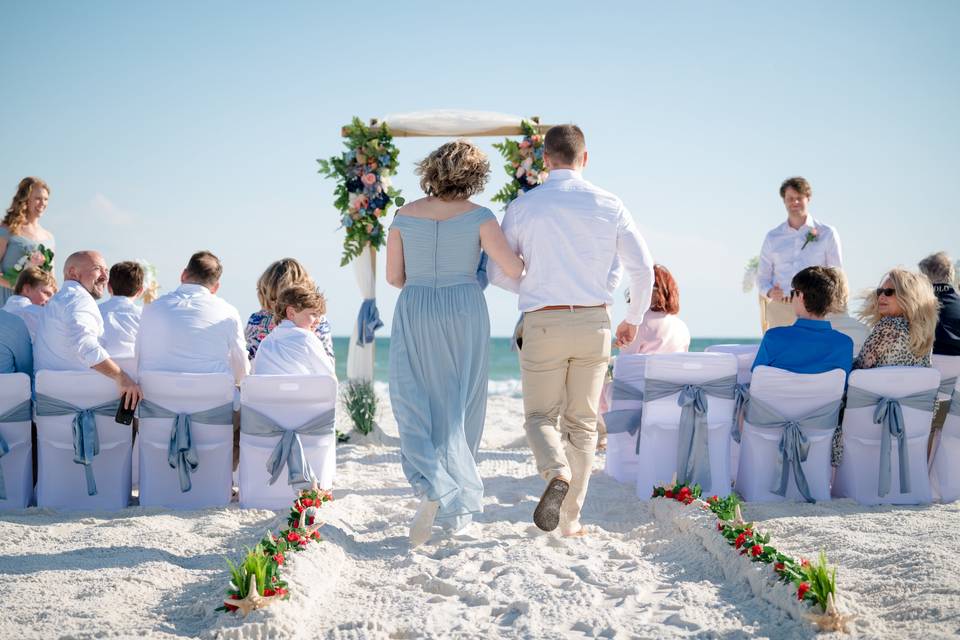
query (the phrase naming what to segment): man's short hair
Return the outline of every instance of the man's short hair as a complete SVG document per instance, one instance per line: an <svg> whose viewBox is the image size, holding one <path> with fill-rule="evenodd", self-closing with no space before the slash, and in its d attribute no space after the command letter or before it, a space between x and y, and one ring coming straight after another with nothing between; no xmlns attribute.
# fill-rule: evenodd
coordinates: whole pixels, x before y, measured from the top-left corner
<svg viewBox="0 0 960 640"><path fill-rule="evenodd" d="M811 314L818 317L823 317L834 307L837 294L837 282L834 276L828 272L826 267L818 266L812 266L802 270L793 277L791 284L793 289L802 292L804 307Z"/></svg>
<svg viewBox="0 0 960 640"><path fill-rule="evenodd" d="M823 267L824 271L832 280L834 284L834 298L827 313L838 313L843 314L847 313L849 300L849 285L845 274L842 269L835 267Z"/></svg>
<svg viewBox="0 0 960 640"><path fill-rule="evenodd" d="M25 286L29 286L35 288L45 286L57 287L56 280L53 274L35 266L31 266L22 270L15 283L14 292L17 295L22 295Z"/></svg>
<svg viewBox="0 0 960 640"><path fill-rule="evenodd" d="M572 165L581 157L586 148L584 135L579 126L572 124L552 126L547 132L544 141L544 152L550 156L552 160L561 164Z"/></svg>
<svg viewBox="0 0 960 640"><path fill-rule="evenodd" d="M920 261L919 266L920 271L934 284L953 284L955 277L955 268L948 254L944 250L930 255Z"/></svg>
<svg viewBox="0 0 960 640"><path fill-rule="evenodd" d="M803 177L796 176L784 180L780 187L779 192L781 199L785 197L785 193L788 188L792 188L799 193L807 197L812 197L812 188L809 182Z"/></svg>
<svg viewBox="0 0 960 640"><path fill-rule="evenodd" d="M208 251L198 251L192 255L185 270L186 279L193 284L199 284L209 288L215 286L219 281L222 274L222 265L218 257Z"/></svg>
<svg viewBox="0 0 960 640"><path fill-rule="evenodd" d="M326 313L326 303L324 295L310 284L301 282L289 286L281 291L278 296L275 308L272 310L278 323L286 318L286 309L292 306L297 313L306 309L316 309L321 314Z"/></svg>
<svg viewBox="0 0 960 640"><path fill-rule="evenodd" d="M145 275L143 267L137 262L133 261L124 261L114 264L110 269L108 282L112 295L128 297L132 297L138 294L143 287L144 279Z"/></svg>

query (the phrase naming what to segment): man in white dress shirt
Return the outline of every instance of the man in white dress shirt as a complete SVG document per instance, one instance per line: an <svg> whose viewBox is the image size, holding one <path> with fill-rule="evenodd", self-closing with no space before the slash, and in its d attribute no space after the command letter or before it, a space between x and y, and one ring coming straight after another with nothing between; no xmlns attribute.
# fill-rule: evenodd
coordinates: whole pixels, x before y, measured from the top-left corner
<svg viewBox="0 0 960 640"><path fill-rule="evenodd" d="M559 527L564 536L578 536L586 533L578 520L588 487L597 441L597 413L601 390L610 355L611 329L609 310L617 281L615 263L619 259L634 293L625 319L616 330L617 346L631 344L651 300L653 281L653 260L628 210L618 198L584 180L581 173L588 159L583 132L573 124L550 128L545 139L544 158L550 173L546 182L510 203L501 226L510 245L526 261L526 274L520 282L509 278L492 262L488 267L491 282L519 294L519 309L523 312L521 362L526 434L540 473L548 485L534 513L534 524L546 531Z"/></svg>
<svg viewBox="0 0 960 640"><path fill-rule="evenodd" d="M111 267L107 286L112 297L99 305L104 322L104 333L101 339L101 343L112 358L128 359L133 360L135 353L135 342L142 310L135 301L143 293L144 269L139 263L132 261L118 262Z"/></svg>
<svg viewBox="0 0 960 640"><path fill-rule="evenodd" d="M237 309L214 294L219 290L222 267L219 259L207 250L193 254L181 275L181 285L175 290L160 297L143 309L137 334L135 350L139 371L161 371L191 373L231 373L238 384L247 374L249 369L242 323Z"/></svg>
<svg viewBox="0 0 960 640"><path fill-rule="evenodd" d="M56 280L52 274L37 267L26 267L19 275L14 288L14 295L10 296L4 305L3 310L20 317L27 327L32 340L36 340L36 331L44 305L57 291Z"/></svg>
<svg viewBox="0 0 960 640"><path fill-rule="evenodd" d="M103 295L107 279L107 267L102 255L94 251L80 251L69 256L64 265L64 287L46 302L37 330L35 346L35 370L69 371L93 369L116 381L127 408L134 408L142 396L139 387L110 357L99 341L103 333L103 320L96 302Z"/></svg>
<svg viewBox="0 0 960 640"><path fill-rule="evenodd" d="M272 310L276 319L284 318L259 345L253 364L253 372L260 375L328 375L336 378L335 367L322 342L315 332L326 311L325 298L314 288L304 284L297 284L282 290L277 298L276 308Z"/></svg>
<svg viewBox="0 0 960 640"><path fill-rule="evenodd" d="M792 278L800 271L811 266L821 266L842 268L841 246L839 236L835 228L814 219L808 211L812 190L809 182L801 177L792 177L784 181L780 188L780 194L788 214L787 220L767 233L762 246L759 263L758 282L760 295L761 327L764 333L768 328L792 325L796 319L789 297Z"/></svg>

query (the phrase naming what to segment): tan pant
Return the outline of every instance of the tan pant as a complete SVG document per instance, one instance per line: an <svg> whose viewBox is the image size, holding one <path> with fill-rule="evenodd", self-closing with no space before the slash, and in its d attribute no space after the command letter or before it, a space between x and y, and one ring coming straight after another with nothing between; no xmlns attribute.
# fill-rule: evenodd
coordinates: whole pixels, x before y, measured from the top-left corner
<svg viewBox="0 0 960 640"><path fill-rule="evenodd" d="M570 490L561 508L560 519L561 533L572 533L580 529L579 516L587 491L593 464L597 440L597 414L600 395L610 355L611 341L610 317L606 307L583 309L539 311L526 313L523 320L523 345L520 353L526 436L535 457L539 474L548 482L555 477L562 476L570 480Z"/></svg>
<svg viewBox="0 0 960 640"><path fill-rule="evenodd" d="M761 328L764 333L770 328L786 326L790 326L796 322L796 316L790 302L786 302L772 301L761 295L759 298L761 317Z"/></svg>

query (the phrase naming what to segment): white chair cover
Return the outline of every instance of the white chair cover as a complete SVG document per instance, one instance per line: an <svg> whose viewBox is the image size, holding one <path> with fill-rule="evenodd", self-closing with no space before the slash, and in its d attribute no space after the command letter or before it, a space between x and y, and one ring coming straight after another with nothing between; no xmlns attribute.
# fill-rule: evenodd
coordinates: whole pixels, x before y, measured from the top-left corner
<svg viewBox="0 0 960 640"><path fill-rule="evenodd" d="M637 463L638 459L636 451L637 438L639 434L635 435L625 432L611 432L608 424L607 447L605 472L619 482L631 484L636 483ZM644 371L645 354L630 354L617 357L614 363L613 377L616 384L627 385L642 392ZM614 384L610 384L608 404L611 413L615 411L635 411L638 419L642 411L643 401L626 397L614 393Z"/></svg>
<svg viewBox="0 0 960 640"><path fill-rule="evenodd" d="M287 429L294 429L335 406L337 398L337 380L329 376L252 375L245 378L241 386L241 422L239 471L240 503L243 508L264 508L277 509L289 506L298 489L288 484L285 472L273 485L269 484L270 476L267 470L267 462L280 437L261 437L243 433L244 408L249 407L265 415ZM336 466L335 435L300 435L305 457L321 488L332 489Z"/></svg>
<svg viewBox="0 0 960 640"><path fill-rule="evenodd" d="M677 470L678 437L681 408L677 403L680 393L656 400L644 402L637 470L636 491L640 499L649 500L654 485L669 482ZM651 379L684 384L698 384L737 375L737 359L730 354L714 353L648 354L645 369L645 380ZM730 434L734 404L734 400L709 396L707 409L708 441L711 487L701 487L704 495L727 496L730 491Z"/></svg>
<svg viewBox="0 0 960 640"><path fill-rule="evenodd" d="M881 430L884 426L874 422L875 407L846 408L842 425L844 453L841 463L837 470L833 491L834 496L849 497L862 504L928 504L932 498L927 461L927 448L932 419L933 407L931 402L930 409L924 410L903 406L902 411L908 453L910 492L900 493L898 446L892 444L890 452L891 477L890 490L884 497L879 497L879 481ZM936 369L915 367L883 367L852 372L848 384L888 398L897 398L938 388L941 374Z"/></svg>
<svg viewBox="0 0 960 640"><path fill-rule="evenodd" d="M96 415L96 420L100 449L91 466L96 479L97 494L89 496L83 465L74 462L72 416L37 416L38 456L37 503L38 507L68 510L115 510L125 508L128 504L131 490L131 466L132 426L116 423L113 416ZM93 407L119 398L119 392L115 382L95 371L59 371L41 370L36 373L36 391L38 396L44 395L64 401L81 408Z"/></svg>
<svg viewBox="0 0 960 640"><path fill-rule="evenodd" d="M960 356L950 356L933 354L932 357L932 366L940 372L941 376L941 389L937 399L944 400L949 399L960 375Z"/></svg>
<svg viewBox="0 0 960 640"><path fill-rule="evenodd" d="M33 494L33 482L31 424L32 409L30 408L31 388L29 375L22 373L12 373L0 375L0 416L8 415L9 420L0 419L0 438L6 445L6 452L0 449L0 472L2 476L4 492L0 494L0 510L27 508Z"/></svg>
<svg viewBox="0 0 960 640"><path fill-rule="evenodd" d="M191 509L229 504L232 494L233 424L208 424L195 420L191 420L191 436L200 463L190 477L192 487L187 491L181 491L178 470L168 463L168 452L173 424L172 418L144 417L139 418L140 460L140 506L158 505L176 509ZM145 399L174 413L196 413L232 403L235 385L232 376L223 373L211 374L198 374L163 372L141 372L140 383Z"/></svg>
<svg viewBox="0 0 960 640"><path fill-rule="evenodd" d="M703 351L709 353L730 353L737 357L738 368L737 375L739 385L750 385L752 376L751 368L759 348L759 344L720 344L707 346ZM735 438L731 445L731 481L735 480L739 464L741 445Z"/></svg>
<svg viewBox="0 0 960 640"><path fill-rule="evenodd" d="M930 467L930 479L933 498L938 501L945 503L952 502L960 498L960 380L954 387L952 403L938 440L933 446Z"/></svg>
<svg viewBox="0 0 960 640"><path fill-rule="evenodd" d="M846 375L844 371L839 369L819 374L799 374L761 365L753 373L749 397L758 399L774 408L785 418L800 418L843 397ZM791 472L786 496L782 497L771 490L780 459L779 444L783 430L757 427L745 420L740 441L740 461L735 487L738 493L748 502L804 501ZM807 460L801 464L812 498L817 501L830 499L831 458L833 431L810 430L804 432L809 445Z"/></svg>

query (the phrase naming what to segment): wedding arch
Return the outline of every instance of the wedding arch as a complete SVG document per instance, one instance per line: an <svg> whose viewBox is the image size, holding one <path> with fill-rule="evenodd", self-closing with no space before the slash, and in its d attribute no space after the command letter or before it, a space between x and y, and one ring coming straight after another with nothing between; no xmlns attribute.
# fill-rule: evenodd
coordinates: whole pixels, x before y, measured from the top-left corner
<svg viewBox="0 0 960 640"><path fill-rule="evenodd" d="M393 114L365 123L356 117L340 131L347 149L340 154L318 161L320 174L337 181L334 204L339 214L344 236L342 267L352 262L362 302L352 330L347 361L347 377L350 382L372 383L374 377L375 331L382 326L376 304L376 267L378 250L386 241L384 220L392 206L402 206L403 198L390 182L390 176L396 175L398 150L394 143L394 137L474 137L509 136L502 142L494 145L506 159L504 167L511 180L492 199L507 204L520 193L540 185L546 176L542 156L543 136L550 125L540 124L539 119L482 111L448 110L429 110L409 113ZM521 140L511 140L510 136L522 136Z"/></svg>

